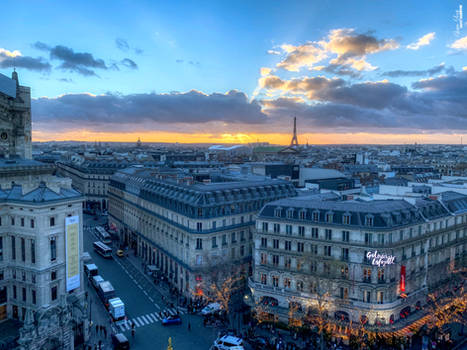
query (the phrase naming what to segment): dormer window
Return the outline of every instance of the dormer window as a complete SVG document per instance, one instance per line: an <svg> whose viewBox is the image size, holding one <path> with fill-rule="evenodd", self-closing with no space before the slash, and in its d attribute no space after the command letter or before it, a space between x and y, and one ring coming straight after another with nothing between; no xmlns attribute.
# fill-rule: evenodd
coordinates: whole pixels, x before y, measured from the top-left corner
<svg viewBox="0 0 467 350"><path fill-rule="evenodd" d="M328 212L327 214L326 212L326 222L328 223L332 223L333 221L333 214L332 212Z"/></svg>
<svg viewBox="0 0 467 350"><path fill-rule="evenodd" d="M365 218L365 225L368 226L373 226L374 222L374 217L371 215L367 215Z"/></svg>
<svg viewBox="0 0 467 350"><path fill-rule="evenodd" d="M351 217L350 213L345 213L343 216L343 224L349 225L351 221Z"/></svg>
<svg viewBox="0 0 467 350"><path fill-rule="evenodd" d="M306 211L303 209L299 211L299 216L300 220L305 220L306 218Z"/></svg>
<svg viewBox="0 0 467 350"><path fill-rule="evenodd" d="M277 217L281 217L281 213L282 209L280 207L276 207L278 208L275 208L274 212L274 216Z"/></svg>
<svg viewBox="0 0 467 350"><path fill-rule="evenodd" d="M292 219L293 218L294 210L291 208L287 210L287 217L288 219Z"/></svg>
<svg viewBox="0 0 467 350"><path fill-rule="evenodd" d="M318 222L319 220L319 211L314 211L313 214L313 220L314 222Z"/></svg>

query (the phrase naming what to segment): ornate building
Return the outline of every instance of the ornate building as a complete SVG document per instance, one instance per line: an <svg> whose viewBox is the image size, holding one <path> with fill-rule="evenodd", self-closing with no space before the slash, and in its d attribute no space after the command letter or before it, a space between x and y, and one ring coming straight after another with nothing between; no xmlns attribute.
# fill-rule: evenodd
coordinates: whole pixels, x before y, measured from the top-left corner
<svg viewBox="0 0 467 350"><path fill-rule="evenodd" d="M87 336L87 320L84 300L83 279L81 259L83 246L82 237L82 195L71 187L71 179L53 177L54 166L29 159L31 154L31 127L29 93L29 88L18 86L18 74L14 71L12 80L8 83L5 76L0 76L0 103L2 110L1 131L6 134L4 148L4 158L0 158L0 322L19 324L19 339L16 345L20 349L74 349L75 345L83 342Z"/></svg>

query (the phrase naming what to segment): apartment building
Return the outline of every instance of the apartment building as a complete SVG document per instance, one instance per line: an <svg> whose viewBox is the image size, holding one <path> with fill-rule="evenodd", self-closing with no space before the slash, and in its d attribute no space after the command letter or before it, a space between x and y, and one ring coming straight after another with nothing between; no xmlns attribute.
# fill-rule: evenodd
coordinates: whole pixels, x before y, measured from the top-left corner
<svg viewBox="0 0 467 350"><path fill-rule="evenodd" d="M158 266L165 277L179 290L186 295L201 294L206 292L206 288L216 272L229 267L247 273L251 272L251 259L253 252L253 233L255 216L264 204L270 201L297 195L294 187L288 182L280 180L264 180L233 179L221 174L211 174L201 182L194 181L193 177L182 172L171 169L167 173L157 169L133 167L118 172L110 179L109 192L109 226L119 233L122 244L130 246L146 263Z"/></svg>
<svg viewBox="0 0 467 350"><path fill-rule="evenodd" d="M439 196L438 200L423 198L412 199L410 203L404 200L381 200L361 201L322 200L312 196L278 200L265 205L257 217L255 237L254 273L249 282L256 303L265 306L269 317L275 317L288 322L324 307L326 316L331 319L383 325L392 324L421 308L427 303L427 295L445 283L457 267L465 265L465 252L467 236L467 195L447 191Z"/></svg>

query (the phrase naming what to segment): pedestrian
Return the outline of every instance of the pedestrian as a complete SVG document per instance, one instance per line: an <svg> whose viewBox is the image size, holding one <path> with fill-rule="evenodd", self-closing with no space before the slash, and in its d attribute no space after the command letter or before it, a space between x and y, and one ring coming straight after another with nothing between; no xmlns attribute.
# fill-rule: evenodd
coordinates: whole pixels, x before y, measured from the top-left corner
<svg viewBox="0 0 467 350"><path fill-rule="evenodd" d="M97 348L102 349L102 342L103 341L99 340L99 347Z"/></svg>
<svg viewBox="0 0 467 350"><path fill-rule="evenodd" d="M188 322L188 331L191 331L191 324L192 323Z"/></svg>
<svg viewBox="0 0 467 350"><path fill-rule="evenodd" d="M134 327L131 331L132 337L136 336L135 335L135 331Z"/></svg>
<svg viewBox="0 0 467 350"><path fill-rule="evenodd" d="M99 326L97 323L95 327L96 331L96 335L98 335L99 330Z"/></svg>

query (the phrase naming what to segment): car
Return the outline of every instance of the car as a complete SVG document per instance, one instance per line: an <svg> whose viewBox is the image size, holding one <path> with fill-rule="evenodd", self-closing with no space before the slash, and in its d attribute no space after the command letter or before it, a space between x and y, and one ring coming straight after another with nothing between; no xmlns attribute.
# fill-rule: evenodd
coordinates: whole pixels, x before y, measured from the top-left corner
<svg viewBox="0 0 467 350"><path fill-rule="evenodd" d="M116 334L112 334L111 339L112 337L112 343L114 347L112 348L116 349L121 350L126 350L130 349L130 345L128 340L125 336L124 334L120 333Z"/></svg>
<svg viewBox="0 0 467 350"><path fill-rule="evenodd" d="M182 320L180 316L178 315L172 315L167 317L162 320L162 324L163 326L175 324L178 325L182 323Z"/></svg>
<svg viewBox="0 0 467 350"><path fill-rule="evenodd" d="M124 257L124 251L120 249L118 251L117 249L116 255L119 257Z"/></svg>
<svg viewBox="0 0 467 350"><path fill-rule="evenodd" d="M222 308L221 304L217 303L211 303L209 304L201 310L201 314L204 316L216 313L217 312L221 311Z"/></svg>
<svg viewBox="0 0 467 350"><path fill-rule="evenodd" d="M211 348L211 350L244 350L244 344L242 339L231 335L225 335L215 340L214 344Z"/></svg>

